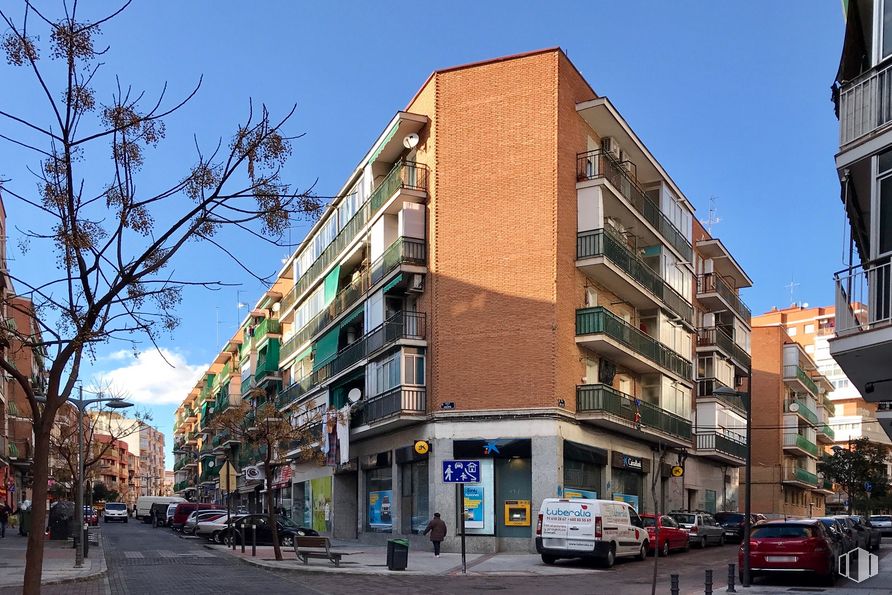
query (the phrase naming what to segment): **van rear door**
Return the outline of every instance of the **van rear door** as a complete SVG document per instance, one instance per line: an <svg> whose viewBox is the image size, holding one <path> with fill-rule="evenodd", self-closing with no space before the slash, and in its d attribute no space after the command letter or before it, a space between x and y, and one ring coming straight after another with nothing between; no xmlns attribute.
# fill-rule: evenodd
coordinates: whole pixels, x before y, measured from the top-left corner
<svg viewBox="0 0 892 595"><path fill-rule="evenodd" d="M543 547L558 549L590 551L594 549L595 510L593 505L584 501L568 500L553 500L545 502L542 508L543 519L542 524Z"/></svg>

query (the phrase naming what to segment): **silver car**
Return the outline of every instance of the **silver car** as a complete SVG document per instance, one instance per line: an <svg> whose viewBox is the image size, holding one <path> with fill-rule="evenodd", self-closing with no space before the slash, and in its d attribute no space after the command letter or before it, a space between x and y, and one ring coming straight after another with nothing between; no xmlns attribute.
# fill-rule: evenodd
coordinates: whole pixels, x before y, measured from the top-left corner
<svg viewBox="0 0 892 595"><path fill-rule="evenodd" d="M205 520L212 520L226 515L226 511L219 509L213 509L209 510L200 510L194 511L190 514L185 523L183 529L183 533L189 535L195 535L197 526L198 523Z"/></svg>
<svg viewBox="0 0 892 595"><path fill-rule="evenodd" d="M870 524L881 531L883 536L892 536L892 516L888 515L873 515L869 517Z"/></svg>
<svg viewBox="0 0 892 595"><path fill-rule="evenodd" d="M703 548L710 544L719 545L724 545L725 541L724 529L715 519L711 514L699 512L674 512L669 514L680 526L689 532L689 544Z"/></svg>

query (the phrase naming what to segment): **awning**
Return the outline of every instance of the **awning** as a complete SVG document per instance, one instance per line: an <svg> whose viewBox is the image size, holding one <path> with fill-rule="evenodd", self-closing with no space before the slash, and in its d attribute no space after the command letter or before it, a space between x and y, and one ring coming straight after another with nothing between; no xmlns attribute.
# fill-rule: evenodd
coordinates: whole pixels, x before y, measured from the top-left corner
<svg viewBox="0 0 892 595"><path fill-rule="evenodd" d="M394 287L402 281L402 273L400 273L385 286L382 290L383 294Z"/></svg>
<svg viewBox="0 0 892 595"><path fill-rule="evenodd" d="M392 140L396 133L399 127L399 122L396 122L387 133L384 139L382 140L377 149L372 155L369 160L370 163L375 161L378 156L386 146L390 140Z"/></svg>
<svg viewBox="0 0 892 595"><path fill-rule="evenodd" d="M360 316L364 313L364 306L359 306L353 311L346 315L341 321L339 327L343 328L347 326L354 320Z"/></svg>
<svg viewBox="0 0 892 595"><path fill-rule="evenodd" d="M300 361L310 356L312 352L314 346L310 345L302 352L297 355L294 360L296 362Z"/></svg>
<svg viewBox="0 0 892 595"><path fill-rule="evenodd" d="M314 370L318 369L337 353L338 338L341 327L334 327L317 341L315 345L316 351L314 362Z"/></svg>
<svg viewBox="0 0 892 595"><path fill-rule="evenodd" d="M333 301L337 293L337 289L340 272L340 266L336 265L326 277L324 283L324 305L326 306Z"/></svg>

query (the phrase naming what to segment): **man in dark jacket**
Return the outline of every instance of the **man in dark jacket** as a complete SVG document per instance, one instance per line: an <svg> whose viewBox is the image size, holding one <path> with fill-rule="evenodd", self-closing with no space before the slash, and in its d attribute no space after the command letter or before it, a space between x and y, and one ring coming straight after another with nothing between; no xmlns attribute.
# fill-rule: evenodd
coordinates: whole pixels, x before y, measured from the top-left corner
<svg viewBox="0 0 892 595"><path fill-rule="evenodd" d="M430 533L430 539L433 544L435 557L439 557L441 544L447 533L447 528L446 524L441 518L440 513L434 513L434 516L428 524L423 533L424 535Z"/></svg>
<svg viewBox="0 0 892 595"><path fill-rule="evenodd" d="M9 521L9 517L12 512L8 505L4 501L0 505L0 538L5 538L5 533L7 525Z"/></svg>

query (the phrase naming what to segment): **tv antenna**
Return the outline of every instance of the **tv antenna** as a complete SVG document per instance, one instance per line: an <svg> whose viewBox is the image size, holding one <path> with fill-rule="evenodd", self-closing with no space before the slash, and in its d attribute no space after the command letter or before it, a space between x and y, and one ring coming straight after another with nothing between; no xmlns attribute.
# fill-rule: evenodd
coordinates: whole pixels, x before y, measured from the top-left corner
<svg viewBox="0 0 892 595"><path fill-rule="evenodd" d="M783 286L788 289L790 293L790 302L791 306L795 305L794 296L795 289L801 284L794 281L794 275L791 275L791 281L787 285Z"/></svg>
<svg viewBox="0 0 892 595"><path fill-rule="evenodd" d="M717 224L722 220L717 214L717 209L716 204L718 197L714 195L709 197L710 204L707 219L701 221L708 233L712 234L712 229L713 225Z"/></svg>

